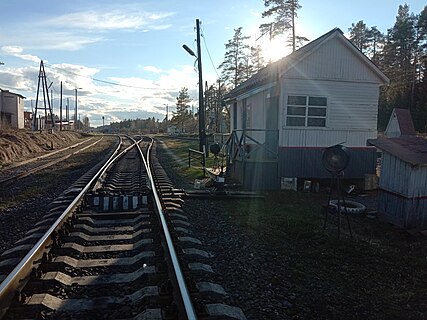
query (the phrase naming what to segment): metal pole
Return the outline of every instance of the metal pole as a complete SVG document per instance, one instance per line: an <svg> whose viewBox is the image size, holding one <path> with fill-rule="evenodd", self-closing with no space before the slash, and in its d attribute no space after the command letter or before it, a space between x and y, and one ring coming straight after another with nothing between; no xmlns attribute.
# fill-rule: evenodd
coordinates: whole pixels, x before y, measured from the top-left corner
<svg viewBox="0 0 427 320"><path fill-rule="evenodd" d="M197 45L198 68L199 78L199 151L207 151L208 149L206 146L205 121L204 98L202 70L201 48L200 37L200 23L199 19L196 19L196 23ZM202 147L205 146L205 149Z"/></svg>
<svg viewBox="0 0 427 320"><path fill-rule="evenodd" d="M63 100L62 95L62 80L60 83L60 131L62 131L62 98Z"/></svg>
<svg viewBox="0 0 427 320"><path fill-rule="evenodd" d="M75 107L74 122L74 131L77 131L77 87L75 90Z"/></svg>

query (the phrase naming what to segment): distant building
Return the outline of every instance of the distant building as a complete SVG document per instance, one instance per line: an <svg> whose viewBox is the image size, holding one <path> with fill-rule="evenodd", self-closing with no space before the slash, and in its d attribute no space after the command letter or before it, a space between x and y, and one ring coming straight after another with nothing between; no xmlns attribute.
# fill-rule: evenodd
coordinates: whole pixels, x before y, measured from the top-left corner
<svg viewBox="0 0 427 320"><path fill-rule="evenodd" d="M7 90L0 89L0 128L11 127L11 128L24 129L24 101L25 97L19 94L13 93Z"/></svg>
<svg viewBox="0 0 427 320"><path fill-rule="evenodd" d="M385 132L385 135L390 138L403 136L408 135L416 135L416 133L410 112L408 109L397 108L393 109L393 110Z"/></svg>

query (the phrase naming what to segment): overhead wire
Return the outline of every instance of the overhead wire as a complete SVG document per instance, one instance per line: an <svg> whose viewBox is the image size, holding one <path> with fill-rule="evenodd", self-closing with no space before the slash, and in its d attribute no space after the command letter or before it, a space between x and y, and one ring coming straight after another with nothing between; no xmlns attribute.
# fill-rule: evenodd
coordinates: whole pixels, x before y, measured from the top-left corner
<svg viewBox="0 0 427 320"><path fill-rule="evenodd" d="M201 36L203 39L203 41L211 63L214 70L218 78L220 78L219 73L218 75L217 69L214 64L212 58L210 54L209 48L208 48L205 36L203 30L203 26L202 29Z"/></svg>
<svg viewBox="0 0 427 320"><path fill-rule="evenodd" d="M49 67L75 76L87 78L93 80L93 81L111 85L132 88L136 89L149 90L155 89L156 90L163 90L168 91L177 90L176 88L172 88L148 87L135 86L131 85L121 84L116 82L99 79L89 76L78 74L74 72L52 65L45 63L44 65Z"/></svg>

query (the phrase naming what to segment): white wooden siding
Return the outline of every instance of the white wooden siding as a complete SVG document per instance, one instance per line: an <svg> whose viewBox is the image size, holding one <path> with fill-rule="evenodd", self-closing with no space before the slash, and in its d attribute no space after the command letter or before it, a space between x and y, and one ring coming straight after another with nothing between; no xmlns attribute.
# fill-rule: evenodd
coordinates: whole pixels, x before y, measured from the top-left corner
<svg viewBox="0 0 427 320"><path fill-rule="evenodd" d="M326 147L343 142L345 146L352 147L362 147L366 146L366 139L373 139L377 138L377 131L357 130L333 130L321 128L317 129L307 128L282 128L281 134L280 145L288 147Z"/></svg>
<svg viewBox="0 0 427 320"><path fill-rule="evenodd" d="M285 146L326 146L331 145L331 141L341 142L345 141L347 146L366 146L366 139L377 138L377 114L379 89L378 84L317 80L313 80L293 79L285 78L282 84L282 94L281 101L282 107L280 111L280 128L282 128L280 145ZM286 101L288 95L297 95L322 96L327 97L328 101L327 111L326 128L301 128L287 127L285 119L286 115Z"/></svg>
<svg viewBox="0 0 427 320"><path fill-rule="evenodd" d="M285 73L290 77L317 79L323 79L372 82L377 84L383 82L362 59L355 55L350 45L344 39L334 38L322 45L310 55L292 67Z"/></svg>
<svg viewBox="0 0 427 320"><path fill-rule="evenodd" d="M246 98L246 105L251 105L250 109L251 113L249 116L251 120L250 128L246 129L265 129L265 122L266 114L265 116L266 108L266 100L268 89L263 90L265 91L258 92L255 94ZM237 101L237 129L242 131L243 125L242 121L243 115L243 99ZM264 143L265 139L265 132L252 132L249 130L247 134L261 143ZM240 133L238 136L240 137Z"/></svg>

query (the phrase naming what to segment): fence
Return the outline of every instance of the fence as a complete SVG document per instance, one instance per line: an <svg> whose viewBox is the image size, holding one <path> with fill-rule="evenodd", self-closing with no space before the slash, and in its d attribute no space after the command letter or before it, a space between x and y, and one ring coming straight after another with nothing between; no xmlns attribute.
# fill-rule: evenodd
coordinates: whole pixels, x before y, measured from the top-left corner
<svg viewBox="0 0 427 320"><path fill-rule="evenodd" d="M195 160L196 161L202 166L203 171L203 175L205 176L206 166L206 152L204 151L200 151L192 149L189 149L188 152L188 163L189 169L191 166L191 160Z"/></svg>

